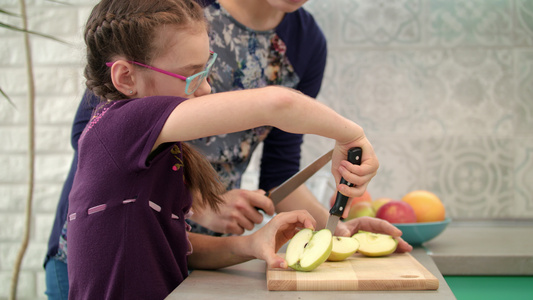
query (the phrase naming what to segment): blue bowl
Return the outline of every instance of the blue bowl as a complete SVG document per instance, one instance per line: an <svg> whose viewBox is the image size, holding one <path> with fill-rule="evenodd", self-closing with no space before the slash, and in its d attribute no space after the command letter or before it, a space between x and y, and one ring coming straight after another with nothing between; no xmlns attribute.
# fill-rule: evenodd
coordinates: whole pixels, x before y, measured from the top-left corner
<svg viewBox="0 0 533 300"><path fill-rule="evenodd" d="M407 223L394 223L393 225L400 229L403 233L401 238L413 246L417 246L432 239L436 237L445 230L445 229L451 221L451 218L447 218L443 221L439 222Z"/></svg>

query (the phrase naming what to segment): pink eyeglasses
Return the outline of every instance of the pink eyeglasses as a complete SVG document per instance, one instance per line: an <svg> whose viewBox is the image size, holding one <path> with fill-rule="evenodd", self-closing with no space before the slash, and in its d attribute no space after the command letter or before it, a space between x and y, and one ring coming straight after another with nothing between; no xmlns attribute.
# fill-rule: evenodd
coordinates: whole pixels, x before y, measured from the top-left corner
<svg viewBox="0 0 533 300"><path fill-rule="evenodd" d="M128 61L129 63L144 67L155 71L161 73L186 81L185 94L189 95L193 94L198 88L206 77L208 76L213 65L217 57L217 53L210 51L210 57L206 65L205 70L195 74L188 77L173 73L151 66L137 62L133 61ZM111 67L115 62L107 62L105 66Z"/></svg>

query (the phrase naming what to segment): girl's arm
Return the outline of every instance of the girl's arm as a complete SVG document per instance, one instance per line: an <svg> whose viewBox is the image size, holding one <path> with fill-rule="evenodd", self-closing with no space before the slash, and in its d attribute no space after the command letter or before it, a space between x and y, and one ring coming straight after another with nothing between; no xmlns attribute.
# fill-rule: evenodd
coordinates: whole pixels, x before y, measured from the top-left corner
<svg viewBox="0 0 533 300"><path fill-rule="evenodd" d="M189 232L189 239L193 248L192 254L188 256L189 269L217 269L233 265L254 259L254 256L250 253L248 253L244 250L249 250L247 245L250 238L250 236L238 236L218 237L207 235Z"/></svg>
<svg viewBox="0 0 533 300"><path fill-rule="evenodd" d="M187 141L203 137L239 131L266 125L274 126L286 131L297 133L309 133L328 137L343 143L348 143L364 137L362 129L356 124L344 118L328 107L294 90L281 87L267 87L263 88L211 94L188 100L181 104L172 112L163 128L155 147L164 142Z"/></svg>
<svg viewBox="0 0 533 300"><path fill-rule="evenodd" d="M234 132L266 125L274 126L289 132L315 134L337 140L332 160L332 171L337 183L342 175L347 181L353 183L356 187L349 187L345 185L339 185L338 190L345 195L351 197L360 196L364 191L369 181L375 174L378 168L378 162L372 147L366 138L361 127L355 123L343 117L327 106L296 91L287 88L271 86L263 88L212 94L188 100L177 106L167 120L153 148L164 142L185 141L202 137ZM363 151L362 163L359 167L346 161L347 153L350 147L360 146Z"/></svg>
<svg viewBox="0 0 533 300"><path fill-rule="evenodd" d="M194 269L217 269L241 263L255 258L264 260L269 268L287 268L287 262L276 254L279 249L301 228L315 228L316 223L307 211L300 210L285 213L281 213L277 215L264 226L253 234L244 236L216 237L199 234L190 233L189 238L193 246L193 252L188 258L189 266Z"/></svg>

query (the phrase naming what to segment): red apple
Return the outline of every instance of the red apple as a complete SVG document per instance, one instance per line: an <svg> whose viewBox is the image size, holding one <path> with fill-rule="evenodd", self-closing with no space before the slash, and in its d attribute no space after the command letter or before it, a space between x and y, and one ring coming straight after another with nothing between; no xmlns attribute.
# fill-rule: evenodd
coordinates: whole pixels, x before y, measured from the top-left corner
<svg viewBox="0 0 533 300"><path fill-rule="evenodd" d="M407 203L403 201L393 200L381 206L376 213L376 217L382 219L389 221L391 223L415 223L417 219L416 220L416 215L412 207Z"/></svg>

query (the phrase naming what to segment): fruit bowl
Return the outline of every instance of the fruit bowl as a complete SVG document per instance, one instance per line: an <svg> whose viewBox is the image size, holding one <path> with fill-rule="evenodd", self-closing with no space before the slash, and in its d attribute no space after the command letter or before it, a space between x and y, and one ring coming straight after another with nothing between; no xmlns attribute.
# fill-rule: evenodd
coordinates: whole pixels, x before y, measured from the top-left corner
<svg viewBox="0 0 533 300"><path fill-rule="evenodd" d="M393 225L400 229L403 233L401 238L413 246L417 246L432 239L436 237L445 230L445 229L451 221L451 218L446 218L444 221L438 222L407 223L394 223Z"/></svg>

